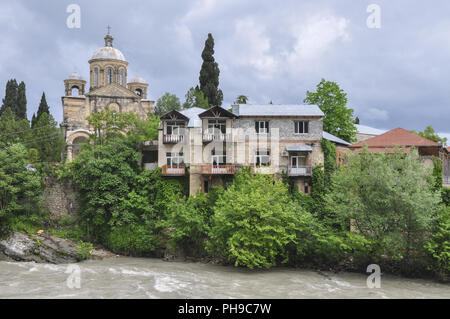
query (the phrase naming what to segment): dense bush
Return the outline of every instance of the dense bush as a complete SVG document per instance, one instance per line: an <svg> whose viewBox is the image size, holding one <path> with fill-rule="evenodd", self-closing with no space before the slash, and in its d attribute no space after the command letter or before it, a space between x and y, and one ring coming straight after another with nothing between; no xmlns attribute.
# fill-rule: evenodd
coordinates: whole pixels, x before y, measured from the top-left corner
<svg viewBox="0 0 450 319"><path fill-rule="evenodd" d="M105 139L101 145L85 145L77 159L68 165L66 176L72 178L76 185L82 204L79 218L88 239L104 244L107 248L120 253L138 255L147 255L154 251L157 245L156 235L161 229L161 221L166 220L168 208L176 198L184 198L183 186L179 181L163 179L159 169L152 171L143 171L138 165L140 153L128 143L127 138L119 137Z"/></svg>
<svg viewBox="0 0 450 319"><path fill-rule="evenodd" d="M438 219L436 224L432 232L431 238L425 245L426 250L430 254L433 259L433 263L430 267L434 272L440 279L448 278L450 275L450 207L443 206L438 215Z"/></svg>
<svg viewBox="0 0 450 319"><path fill-rule="evenodd" d="M26 224L30 223L33 224L42 220L39 214L32 215L39 212L38 204L42 190L41 185L41 179L39 173L31 165L28 159L29 155L27 150L22 144L15 144L10 146L0 149L0 235L5 235L11 230L15 220L19 219Z"/></svg>
<svg viewBox="0 0 450 319"><path fill-rule="evenodd" d="M332 179L333 183L333 190L327 197L328 207L335 212L337 221L342 225L343 229L349 229L350 225L359 233L374 242L377 249L374 253L374 258L385 257L392 261L399 262L402 268L407 269L419 259L423 258L424 252L423 246L426 238L424 235L430 231L435 219L440 199L439 192L433 191L434 181L429 170L420 163L416 151L405 154L399 150L393 154L371 154L366 149L360 154L349 154L347 165L335 173Z"/></svg>
<svg viewBox="0 0 450 319"><path fill-rule="evenodd" d="M275 265L279 261L287 262L288 257L286 247L296 242L296 232L299 221L300 212L296 212L296 208L290 198L287 185L279 181L274 181L272 177L258 174L254 175L245 170L235 175L234 181L217 201L214 209L213 224L210 235L209 251L218 256L224 257L238 266L244 266L250 268L268 268Z"/></svg>
<svg viewBox="0 0 450 319"><path fill-rule="evenodd" d="M450 188L445 187L443 188L442 189L442 200L445 205L450 206Z"/></svg>

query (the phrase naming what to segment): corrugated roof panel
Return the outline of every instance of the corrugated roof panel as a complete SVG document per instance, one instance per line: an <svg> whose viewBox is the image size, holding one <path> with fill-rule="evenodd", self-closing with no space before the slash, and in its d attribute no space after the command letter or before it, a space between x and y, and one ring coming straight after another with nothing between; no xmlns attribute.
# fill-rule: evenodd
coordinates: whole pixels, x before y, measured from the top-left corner
<svg viewBox="0 0 450 319"><path fill-rule="evenodd" d="M386 131L371 127L363 125L357 124L355 124L356 129L357 127L357 132L361 134L374 135L380 135L386 133Z"/></svg>
<svg viewBox="0 0 450 319"><path fill-rule="evenodd" d="M346 145L350 145L350 143L335 136L327 132L323 131L323 138L333 142Z"/></svg>
<svg viewBox="0 0 450 319"><path fill-rule="evenodd" d="M324 116L324 114L317 105L281 105L271 104L265 105L243 104L239 104L238 107L239 110L237 115L240 116L285 116ZM237 114L237 108L235 108L236 112Z"/></svg>

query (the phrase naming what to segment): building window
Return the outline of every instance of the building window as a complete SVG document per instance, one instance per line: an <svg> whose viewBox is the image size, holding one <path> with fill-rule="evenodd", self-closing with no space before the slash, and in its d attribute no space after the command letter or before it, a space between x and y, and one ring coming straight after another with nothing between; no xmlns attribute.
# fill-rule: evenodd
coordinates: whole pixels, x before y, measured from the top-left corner
<svg viewBox="0 0 450 319"><path fill-rule="evenodd" d="M99 72L98 68L95 68L94 71L94 87L97 87L98 85L98 76Z"/></svg>
<svg viewBox="0 0 450 319"><path fill-rule="evenodd" d="M269 133L269 122L267 121L256 121L255 124L255 129L257 134L265 134Z"/></svg>
<svg viewBox="0 0 450 319"><path fill-rule="evenodd" d="M122 68L120 71L120 85L124 86L124 71Z"/></svg>
<svg viewBox="0 0 450 319"><path fill-rule="evenodd" d="M268 151L257 151L255 155L255 166L258 167L270 166L270 152Z"/></svg>
<svg viewBox="0 0 450 319"><path fill-rule="evenodd" d="M183 154L182 152L176 153L172 152L168 152L167 154L166 152L167 166L168 167L172 168L174 167L176 168L184 166L184 161Z"/></svg>
<svg viewBox="0 0 450 319"><path fill-rule="evenodd" d="M307 121L296 121L295 124L295 134L299 134L308 133L309 131L309 122Z"/></svg>
<svg viewBox="0 0 450 319"><path fill-rule="evenodd" d="M113 72L112 68L108 68L107 71L107 84L111 84L113 81Z"/></svg>
<svg viewBox="0 0 450 319"><path fill-rule="evenodd" d="M291 167L293 168L297 168L306 166L306 155L301 155L301 153L293 153L291 157Z"/></svg>
<svg viewBox="0 0 450 319"><path fill-rule="evenodd" d="M226 132L226 120L208 120L208 133L211 134L216 134L221 133L225 134Z"/></svg>
<svg viewBox="0 0 450 319"><path fill-rule="evenodd" d="M138 96L142 96L142 90L139 88L135 90L135 92Z"/></svg>
<svg viewBox="0 0 450 319"><path fill-rule="evenodd" d="M183 135L185 126L184 122L167 122L166 133L168 135Z"/></svg>

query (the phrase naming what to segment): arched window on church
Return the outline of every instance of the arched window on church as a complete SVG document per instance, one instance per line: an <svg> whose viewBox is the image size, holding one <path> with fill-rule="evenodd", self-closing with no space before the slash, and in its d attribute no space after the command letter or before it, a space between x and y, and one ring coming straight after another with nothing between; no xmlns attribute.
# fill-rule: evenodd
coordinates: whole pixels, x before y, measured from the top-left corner
<svg viewBox="0 0 450 319"><path fill-rule="evenodd" d="M125 85L124 80L124 71L122 68L120 71L120 85L124 86Z"/></svg>
<svg viewBox="0 0 450 319"><path fill-rule="evenodd" d="M79 88L77 86L73 86L71 89L71 96L79 96L79 92L80 92Z"/></svg>
<svg viewBox="0 0 450 319"><path fill-rule="evenodd" d="M111 84L113 81L113 72L112 68L108 68L107 71L107 84Z"/></svg>
<svg viewBox="0 0 450 319"><path fill-rule="evenodd" d="M135 92L137 95L142 96L142 90L139 88L135 90Z"/></svg>
<svg viewBox="0 0 450 319"><path fill-rule="evenodd" d="M97 87L98 85L98 76L99 72L98 68L95 68L94 71L94 87Z"/></svg>

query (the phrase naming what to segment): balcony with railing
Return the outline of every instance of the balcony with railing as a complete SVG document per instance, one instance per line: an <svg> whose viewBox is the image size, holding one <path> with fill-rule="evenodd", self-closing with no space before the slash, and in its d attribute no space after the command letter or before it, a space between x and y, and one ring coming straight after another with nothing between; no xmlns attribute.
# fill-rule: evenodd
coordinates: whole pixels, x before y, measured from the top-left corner
<svg viewBox="0 0 450 319"><path fill-rule="evenodd" d="M231 134L224 133L220 131L214 130L216 131L208 130L203 133L203 142L207 142L218 141L222 142L231 141Z"/></svg>
<svg viewBox="0 0 450 319"><path fill-rule="evenodd" d="M163 137L163 143L168 144L174 144L179 143L184 141L184 135L180 135L170 134L172 135L165 134Z"/></svg>
<svg viewBox="0 0 450 319"><path fill-rule="evenodd" d="M288 167L288 176L293 176L291 177L298 176L311 176L312 174L312 166L298 166L296 167Z"/></svg>
<svg viewBox="0 0 450 319"><path fill-rule="evenodd" d="M235 173L235 165L231 164L221 164L215 165L217 164L206 164L201 166L201 173L205 175L234 175Z"/></svg>
<svg viewBox="0 0 450 319"><path fill-rule="evenodd" d="M163 166L162 167L162 175L165 176L184 176L186 173L186 167L184 166L169 166L165 165Z"/></svg>

